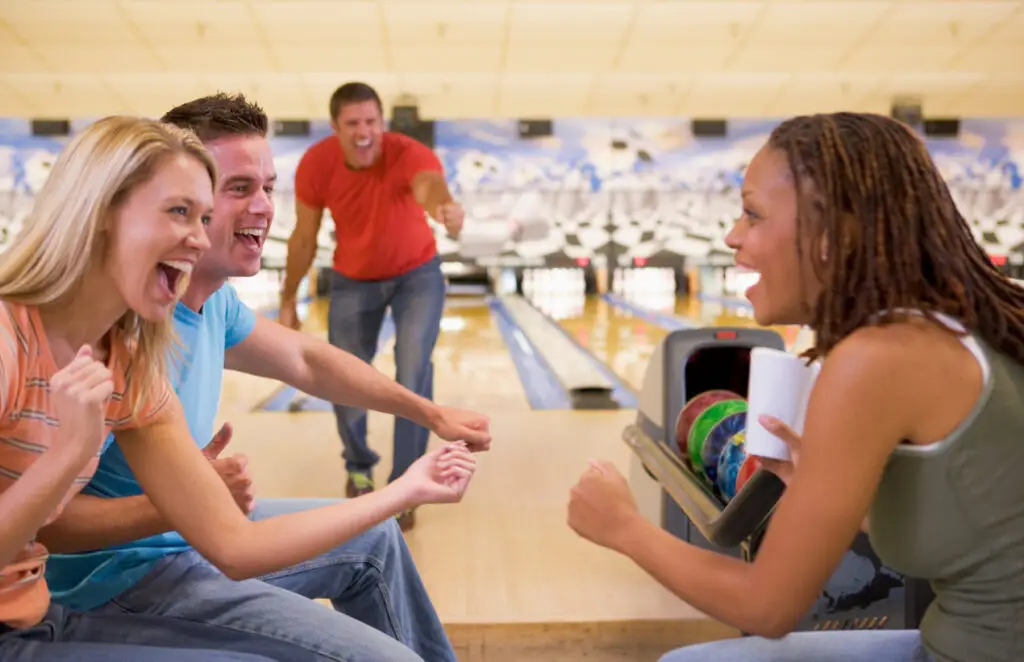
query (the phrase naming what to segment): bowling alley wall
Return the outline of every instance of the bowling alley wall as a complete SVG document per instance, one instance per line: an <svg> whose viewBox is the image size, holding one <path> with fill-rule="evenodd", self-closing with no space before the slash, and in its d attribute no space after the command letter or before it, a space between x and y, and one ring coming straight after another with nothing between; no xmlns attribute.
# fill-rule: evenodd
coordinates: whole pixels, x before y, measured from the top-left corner
<svg viewBox="0 0 1024 662"><path fill-rule="evenodd" d="M634 260L685 259L688 264L727 264L731 258L722 240L739 209L739 188L746 162L764 142L777 121L729 120L722 135L695 138L690 119L564 119L554 119L543 137L521 138L518 120L434 121L433 146L445 167L453 192L465 205L469 220L463 241L457 245L438 232L439 247L445 259L473 261L483 265L541 266L559 261L584 261L614 255L620 265ZM1020 119L963 119L953 137L926 137L927 145L950 185L961 211L974 227L977 238L991 255L1019 264L1024 246L1024 118ZM67 137L34 136L29 119L0 119L0 247L18 226ZM276 193L278 214L271 234L286 239L294 223L292 184L295 167L307 146L330 133L327 121L313 121L308 136L271 138L281 182ZM267 242L267 262L283 264L284 243ZM327 260L333 241L330 223L324 223L320 240ZM72 135L92 120L78 119L71 121Z"/></svg>

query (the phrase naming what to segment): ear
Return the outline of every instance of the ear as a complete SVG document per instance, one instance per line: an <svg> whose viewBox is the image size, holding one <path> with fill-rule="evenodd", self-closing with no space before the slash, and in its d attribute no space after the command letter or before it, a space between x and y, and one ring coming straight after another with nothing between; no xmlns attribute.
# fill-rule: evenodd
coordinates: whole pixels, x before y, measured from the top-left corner
<svg viewBox="0 0 1024 662"><path fill-rule="evenodd" d="M820 238L819 245L819 252L820 258L823 263L828 263L828 241L827 236L823 233Z"/></svg>

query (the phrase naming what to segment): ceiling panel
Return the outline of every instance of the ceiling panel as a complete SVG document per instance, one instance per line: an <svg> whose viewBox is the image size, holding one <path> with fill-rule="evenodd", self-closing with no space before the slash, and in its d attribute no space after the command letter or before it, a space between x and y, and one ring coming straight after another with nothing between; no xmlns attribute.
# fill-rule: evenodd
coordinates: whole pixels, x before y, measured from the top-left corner
<svg viewBox="0 0 1024 662"><path fill-rule="evenodd" d="M437 43L454 42L475 42L500 40L506 31L508 9L503 4L464 2L388 2L382 6L382 14L387 26L388 38L396 45L407 40L421 42L430 39Z"/></svg>
<svg viewBox="0 0 1024 662"><path fill-rule="evenodd" d="M537 4L514 3L511 8L508 30L510 39L514 42L528 42L559 43L567 52L578 44L590 42L609 46L623 39L635 9L633 3L602 3L587 5L577 3L550 2Z"/></svg>
<svg viewBox="0 0 1024 662"><path fill-rule="evenodd" d="M425 73L448 72L462 73L467 72L493 72L501 66L503 51L499 43L493 42L452 44L443 49L427 48L424 44L413 42L404 42L399 46L393 46L391 50L391 60L394 66L400 70L412 73L421 72Z"/></svg>
<svg viewBox="0 0 1024 662"><path fill-rule="evenodd" d="M268 110L322 117L330 93L342 82L361 79L377 87L388 105L402 93L418 96L424 113L462 117L531 114L653 115L667 113L738 114L811 112L835 108L887 110L893 95L910 94L925 99L927 112L1024 115L1024 2L1013 0L556 0L215 0L0 0L0 75L10 74L0 92L0 113L57 112L71 116L108 107L160 108L227 83L254 93Z"/></svg>

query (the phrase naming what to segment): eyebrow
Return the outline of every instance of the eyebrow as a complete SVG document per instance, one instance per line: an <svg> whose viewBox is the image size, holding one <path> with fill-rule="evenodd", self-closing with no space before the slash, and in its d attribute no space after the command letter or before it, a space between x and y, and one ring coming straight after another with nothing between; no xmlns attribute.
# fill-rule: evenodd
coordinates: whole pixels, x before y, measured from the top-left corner
<svg viewBox="0 0 1024 662"><path fill-rule="evenodd" d="M257 180L258 178L251 175L235 175L225 180L224 184L226 185L234 183L243 182L249 183ZM267 179L271 182L276 182L278 176L276 173Z"/></svg>
<svg viewBox="0 0 1024 662"><path fill-rule="evenodd" d="M191 207L204 207L206 204L188 196L178 195L173 195L165 199L165 204L174 203L174 202L183 203Z"/></svg>

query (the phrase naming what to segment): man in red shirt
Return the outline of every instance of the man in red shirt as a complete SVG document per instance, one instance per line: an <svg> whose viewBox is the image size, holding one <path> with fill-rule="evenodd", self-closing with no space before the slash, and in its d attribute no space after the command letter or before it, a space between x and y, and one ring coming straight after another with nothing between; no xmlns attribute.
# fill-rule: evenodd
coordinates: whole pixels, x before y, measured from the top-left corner
<svg viewBox="0 0 1024 662"><path fill-rule="evenodd" d="M463 226L464 214L449 192L441 163L431 149L407 136L385 131L381 100L372 87L355 81L338 87L329 101L334 134L312 145L301 158L295 176L297 223L290 238L279 318L283 325L299 328L295 299L299 283L312 267L324 208L329 210L334 221L336 240L329 309L329 342L369 363L373 359L386 311L390 305L396 329L396 381L420 395L432 399L433 383L432 354L438 335L447 290L433 233L427 222L426 213L443 223L451 237L457 238ZM380 458L367 444L367 414L365 408L334 406L348 473L347 494L350 498L373 490L372 469ZM394 462L389 482L395 480L426 451L430 431L405 419L396 418L394 432ZM415 513L409 512L398 518L403 530L413 526Z"/></svg>

